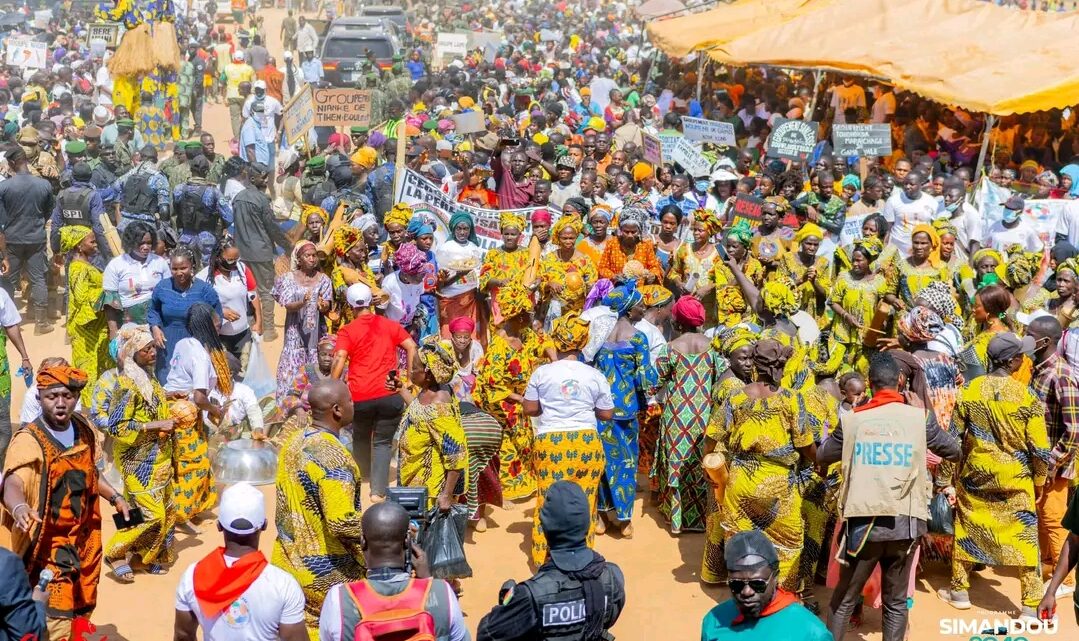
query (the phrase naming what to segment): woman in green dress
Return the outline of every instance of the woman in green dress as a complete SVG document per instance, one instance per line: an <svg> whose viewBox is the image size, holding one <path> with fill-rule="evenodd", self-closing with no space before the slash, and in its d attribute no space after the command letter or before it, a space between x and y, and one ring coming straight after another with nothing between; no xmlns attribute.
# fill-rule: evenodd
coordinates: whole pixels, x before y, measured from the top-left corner
<svg viewBox="0 0 1079 641"><path fill-rule="evenodd" d="M90 262L98 250L95 235L90 227L69 225L60 228L61 254L71 254L71 260L67 268L68 318L66 327L71 343L73 366L86 372L89 380L97 380L99 374L114 366L108 354L108 330L102 304L104 292L102 272ZM93 388L88 386L81 391L81 400L84 407L89 407Z"/></svg>

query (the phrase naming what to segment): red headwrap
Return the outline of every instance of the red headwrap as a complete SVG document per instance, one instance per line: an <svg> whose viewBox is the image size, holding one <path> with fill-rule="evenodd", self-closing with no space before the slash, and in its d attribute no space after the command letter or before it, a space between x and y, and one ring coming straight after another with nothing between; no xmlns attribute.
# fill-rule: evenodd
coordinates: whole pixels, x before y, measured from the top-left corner
<svg viewBox="0 0 1079 641"><path fill-rule="evenodd" d="M550 211L546 209L536 209L531 215L531 223L534 225L538 223L547 223L549 226L552 222L552 217Z"/></svg>
<svg viewBox="0 0 1079 641"><path fill-rule="evenodd" d="M449 322L448 326L450 333L466 332L470 334L475 330L476 324L472 318L466 316L462 316L454 319Z"/></svg>
<svg viewBox="0 0 1079 641"><path fill-rule="evenodd" d="M699 327L704 324L705 318L705 310L701 302L693 296L689 295L682 295L674 305L672 309L673 318L677 323L694 328Z"/></svg>

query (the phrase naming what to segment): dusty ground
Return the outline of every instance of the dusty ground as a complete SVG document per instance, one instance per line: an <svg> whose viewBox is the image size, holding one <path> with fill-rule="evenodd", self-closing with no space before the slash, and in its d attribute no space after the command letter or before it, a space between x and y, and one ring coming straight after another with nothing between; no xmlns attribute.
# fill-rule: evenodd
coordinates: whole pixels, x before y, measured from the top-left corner
<svg viewBox="0 0 1079 641"><path fill-rule="evenodd" d="M631 541L608 535L597 540L597 551L624 569L627 585L627 607L613 632L619 639L629 641L650 639L685 640L700 638L700 620L711 607L728 597L725 588L705 588L698 581L704 534L686 534L676 537L667 533L661 515L647 502L647 491L638 501L636 535ZM179 562L172 572L164 576L138 575L134 585L122 585L102 575L98 608L93 618L101 638L116 641L159 641L172 636L174 591L182 571L222 542L212 522L203 523L199 537L179 535ZM463 610L473 633L481 617L494 605L498 589L507 578L522 580L529 576L528 557L532 507L531 502L493 510L488 531L471 535L467 552L475 577L464 581ZM975 609L960 614L934 597L935 590L947 584L947 568L933 567L921 571L912 616L912 641L970 639L970 635L940 635L941 618L983 619L1018 610L1019 584L1016 573L988 570L975 576L971 596ZM24 326L33 363L51 354L70 355L70 349L62 344L62 329L43 337L32 336L32 323ZM209 105L204 119L222 150L229 136L228 113L222 105ZM862 627L847 634L845 639L880 639L880 612L869 609ZM264 33L268 34L271 53L280 59L279 27L284 11L266 10ZM1071 614L1071 598L1060 603L1062 623L1057 639L1079 639L1079 630ZM15 380L12 414L17 417L24 389L21 381ZM275 534L272 525L261 541L261 548L269 555ZM106 540L113 532L109 506L103 504ZM264 486L269 508L273 510L273 486ZM830 595L828 589L820 589L819 597L825 604ZM281 343L269 345L275 357ZM790 639L798 638L793 630Z"/></svg>

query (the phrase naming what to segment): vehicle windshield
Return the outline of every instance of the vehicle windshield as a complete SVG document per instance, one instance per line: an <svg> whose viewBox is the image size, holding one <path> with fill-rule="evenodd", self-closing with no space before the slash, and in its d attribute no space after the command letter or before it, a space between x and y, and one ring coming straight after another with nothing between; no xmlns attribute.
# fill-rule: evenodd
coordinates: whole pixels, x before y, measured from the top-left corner
<svg viewBox="0 0 1079 641"><path fill-rule="evenodd" d="M341 58L364 58L368 50L373 51L376 58L381 59L391 58L393 54L392 47L389 41L384 39L348 38L340 37L334 37L326 41L323 57L328 59Z"/></svg>

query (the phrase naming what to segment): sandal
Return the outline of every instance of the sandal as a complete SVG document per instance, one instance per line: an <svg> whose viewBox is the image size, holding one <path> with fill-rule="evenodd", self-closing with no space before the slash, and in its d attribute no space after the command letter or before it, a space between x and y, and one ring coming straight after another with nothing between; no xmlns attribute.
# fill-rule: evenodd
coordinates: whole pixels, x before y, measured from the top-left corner
<svg viewBox="0 0 1079 641"><path fill-rule="evenodd" d="M147 566L146 571L148 574L155 575L164 575L168 573L168 569L165 565L155 563Z"/></svg>
<svg viewBox="0 0 1079 641"><path fill-rule="evenodd" d="M134 582L134 573L129 563L125 561L117 565L112 560L105 560L106 564L112 572L115 578L119 583L130 584Z"/></svg>

